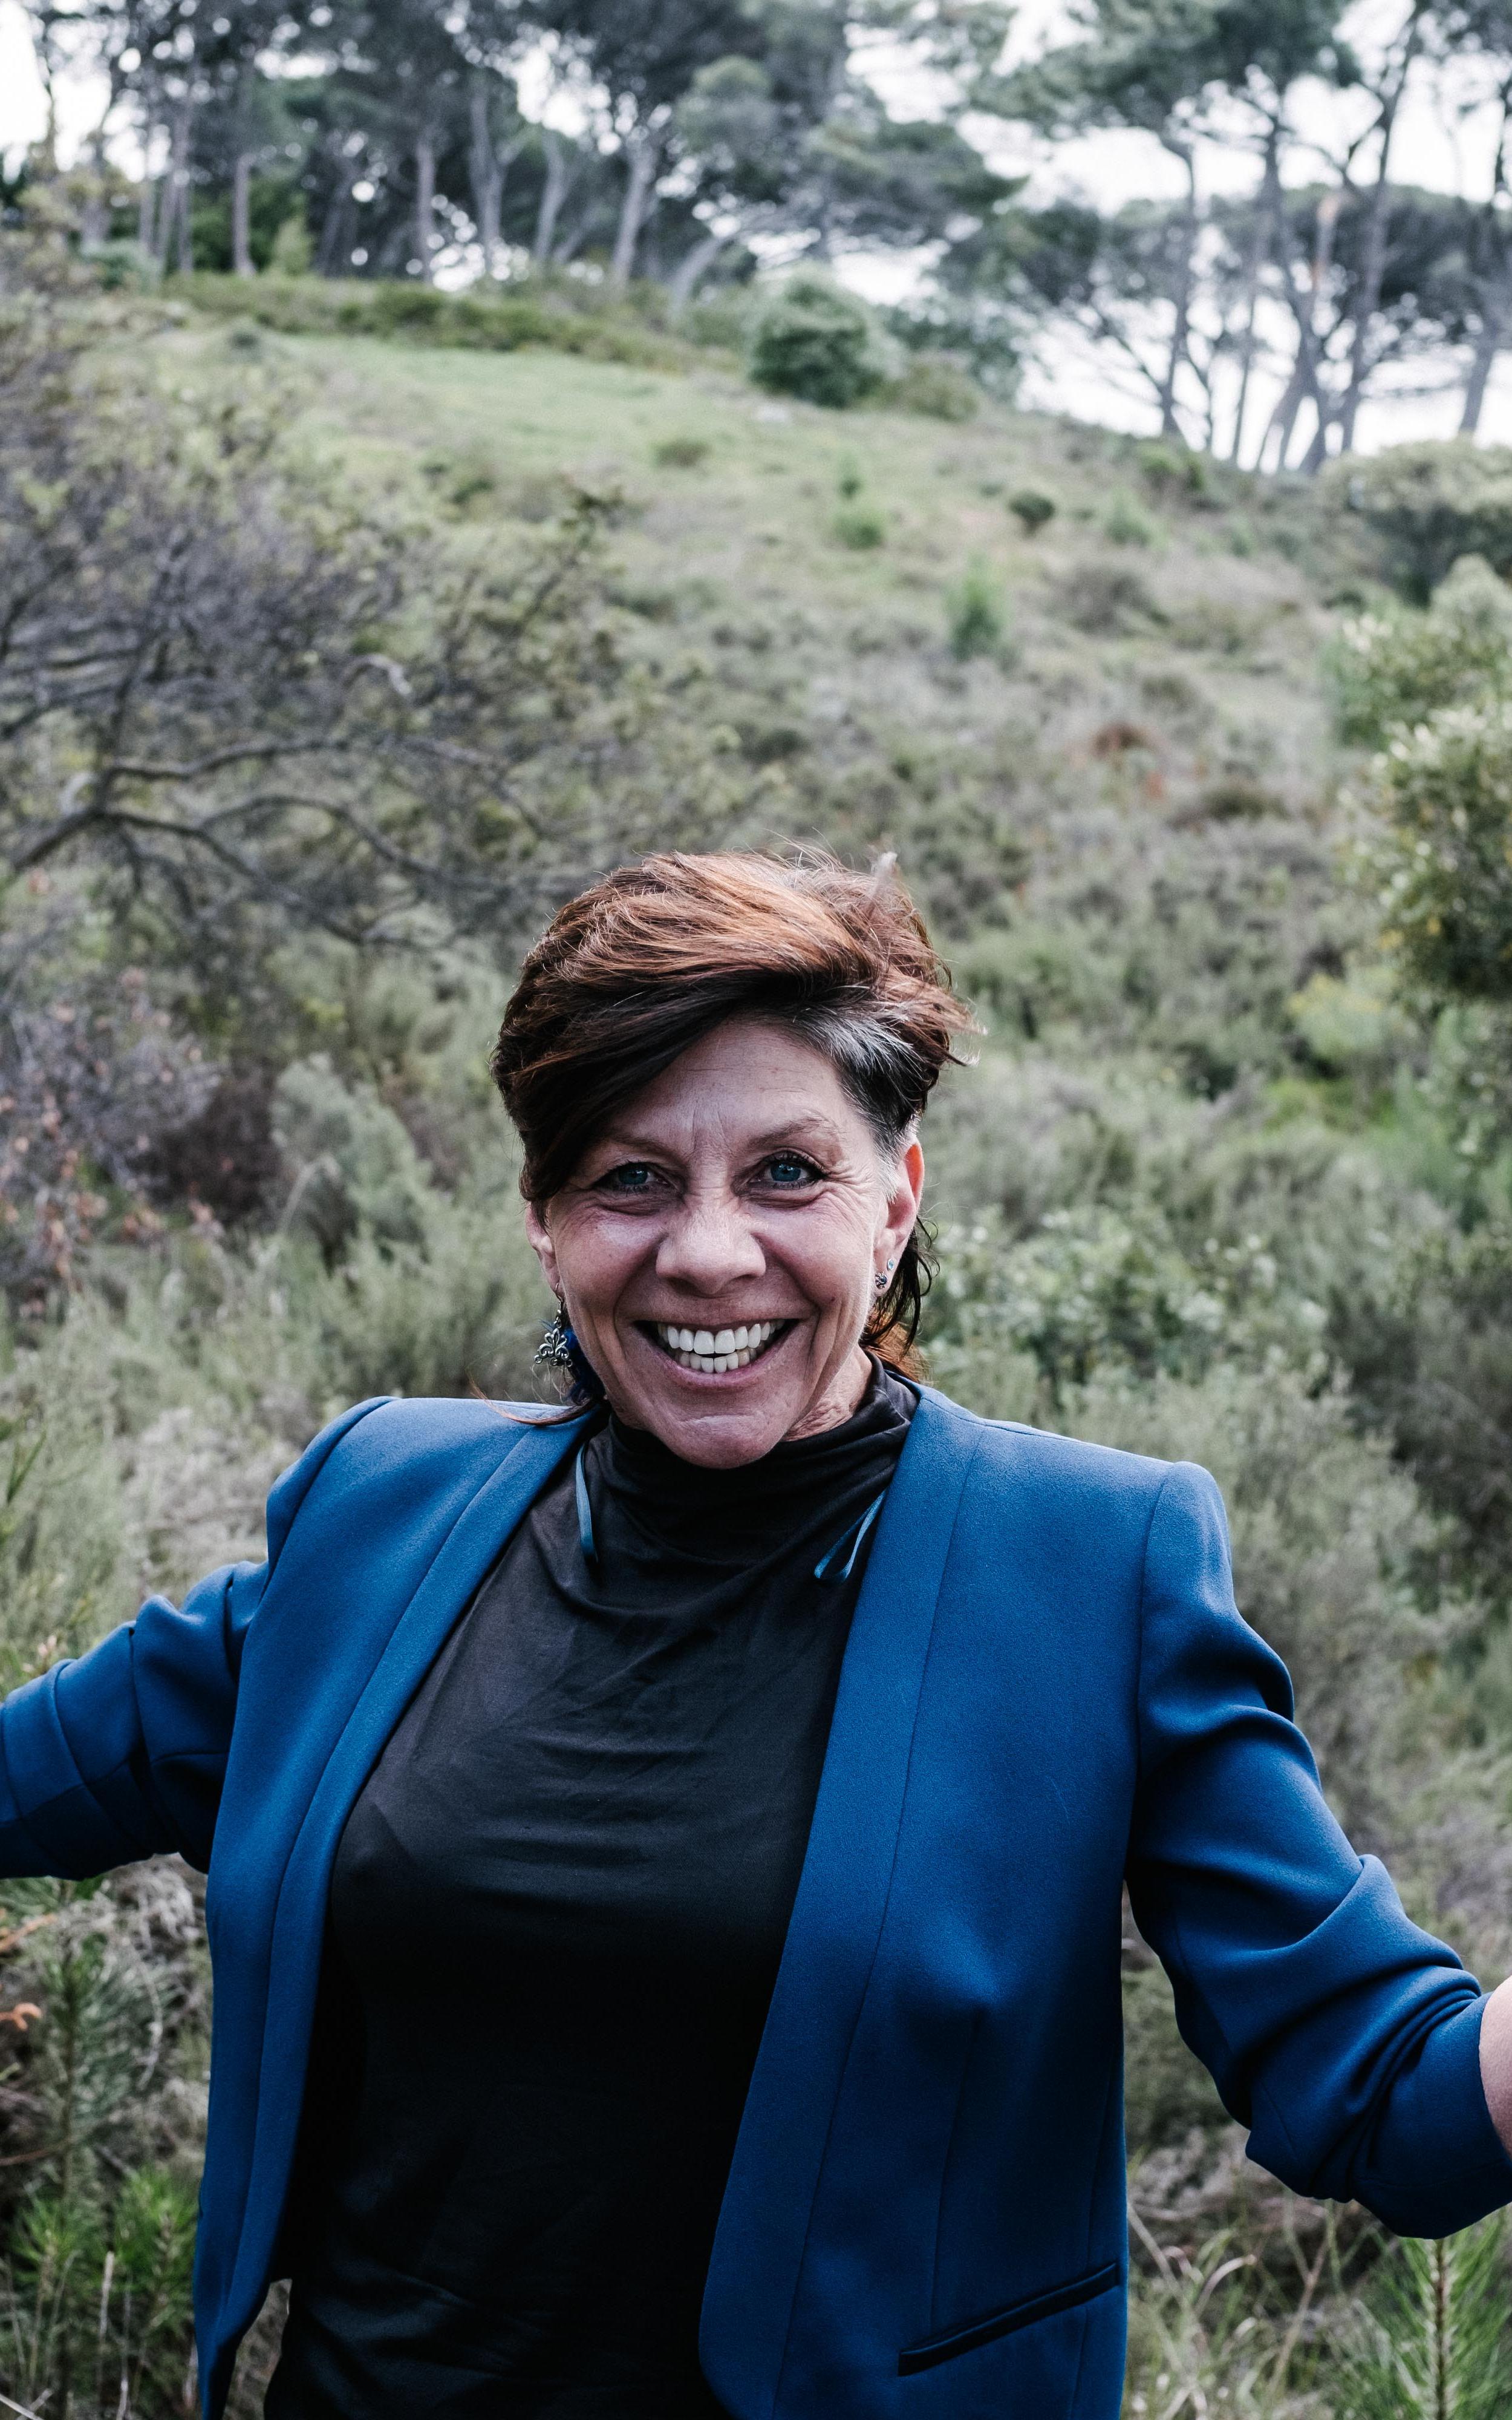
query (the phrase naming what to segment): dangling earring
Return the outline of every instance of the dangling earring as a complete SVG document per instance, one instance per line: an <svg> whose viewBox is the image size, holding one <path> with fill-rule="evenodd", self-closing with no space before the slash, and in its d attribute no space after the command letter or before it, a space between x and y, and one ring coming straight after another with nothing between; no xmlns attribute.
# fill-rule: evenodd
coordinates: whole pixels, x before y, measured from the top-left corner
<svg viewBox="0 0 1512 2420"><path fill-rule="evenodd" d="M572 1381L568 1392L568 1403L588 1408L603 1398L602 1384L584 1355L566 1313L564 1302L559 1297L557 1311L548 1326L533 1358L535 1366L564 1374Z"/></svg>
<svg viewBox="0 0 1512 2420"><path fill-rule="evenodd" d="M576 1338L566 1313L564 1301L559 1298L556 1312L547 1326L533 1358L535 1366L576 1373L579 1357Z"/></svg>
<svg viewBox="0 0 1512 2420"><path fill-rule="evenodd" d="M875 1273L873 1280L874 1291L879 1297L887 1292L895 1260L889 1258L886 1265L886 1269Z"/></svg>

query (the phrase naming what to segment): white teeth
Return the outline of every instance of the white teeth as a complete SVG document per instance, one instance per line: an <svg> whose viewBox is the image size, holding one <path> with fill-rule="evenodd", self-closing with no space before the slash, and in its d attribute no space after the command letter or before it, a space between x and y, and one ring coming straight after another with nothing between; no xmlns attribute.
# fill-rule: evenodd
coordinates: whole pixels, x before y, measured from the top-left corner
<svg viewBox="0 0 1512 2420"><path fill-rule="evenodd" d="M657 1322L657 1332L666 1349L677 1359L680 1365L702 1374L720 1374L728 1371L747 1367L777 1334L783 1322L771 1321L716 1331L681 1327Z"/></svg>

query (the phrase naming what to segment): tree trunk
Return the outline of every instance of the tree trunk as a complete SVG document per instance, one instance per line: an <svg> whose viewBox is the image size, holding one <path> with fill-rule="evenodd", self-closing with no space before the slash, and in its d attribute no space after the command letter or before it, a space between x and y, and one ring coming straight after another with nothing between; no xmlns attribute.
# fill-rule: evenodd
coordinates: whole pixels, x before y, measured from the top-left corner
<svg viewBox="0 0 1512 2420"><path fill-rule="evenodd" d="M1498 223L1498 205L1507 189L1507 145L1512 127L1512 82L1504 85L1500 98L1502 114L1490 192L1482 215L1483 240L1478 259L1473 255L1473 268L1481 301L1481 326L1468 374L1458 434L1474 437L1477 431L1493 365L1504 343L1512 310L1512 282L1505 268L1505 248ZM1498 259L1503 264L1501 275L1497 273Z"/></svg>
<svg viewBox="0 0 1512 2420"><path fill-rule="evenodd" d="M1187 176L1187 194L1181 216L1181 250L1177 272L1172 336L1160 389L1161 434L1180 439L1182 434L1176 411L1175 394L1177 377L1187 349L1195 258L1198 230L1197 191L1194 147L1168 132L1161 136L1163 147L1181 162Z"/></svg>
<svg viewBox="0 0 1512 2420"><path fill-rule="evenodd" d="M470 170L475 218L482 255L484 277L493 280L499 273L499 256L501 240L501 225L503 174L493 142L489 120L488 95L481 83L474 85L470 100L471 122Z"/></svg>
<svg viewBox="0 0 1512 2420"><path fill-rule="evenodd" d="M591 202L575 225L569 225L567 229L558 240L551 255L551 264L556 267L566 267L579 255L592 229L595 213Z"/></svg>
<svg viewBox="0 0 1512 2420"><path fill-rule="evenodd" d="M1360 292L1357 302L1349 379L1339 415L1341 453L1352 451L1358 410L1371 365L1369 357L1370 330L1379 306L1383 276L1391 191L1388 179L1391 149L1396 116L1420 39L1425 0L1413 0L1399 67L1382 100L1380 119L1381 147L1365 234Z"/></svg>
<svg viewBox="0 0 1512 2420"><path fill-rule="evenodd" d="M349 188L345 179L344 163L338 163L337 172L323 218L316 251L315 267L316 274L325 277L335 277L347 266L347 256L350 252L349 230L351 205Z"/></svg>
<svg viewBox="0 0 1512 2420"><path fill-rule="evenodd" d="M231 212L232 273L240 278L252 278L255 273L250 244L250 192L253 154L241 150L236 157L233 172Z"/></svg>
<svg viewBox="0 0 1512 2420"><path fill-rule="evenodd" d="M1310 397L1318 410L1320 429L1333 423L1319 380L1317 334L1317 307L1332 261L1335 234L1344 197L1337 189L1321 196L1316 217L1313 255L1305 286L1298 292L1295 279L1288 263L1288 297L1299 332L1296 354L1288 385L1273 411L1255 462L1258 469L1273 431L1280 434L1274 470L1283 470L1303 403Z"/></svg>
<svg viewBox="0 0 1512 2420"><path fill-rule="evenodd" d="M83 206L80 234L81 246L86 253L103 243L109 236L109 213L107 203L108 170L104 151L102 132L97 130L90 144L91 173Z"/></svg>
<svg viewBox="0 0 1512 2420"><path fill-rule="evenodd" d="M644 130L637 130L626 141L627 173L609 271L609 285L614 290L624 292L629 282L639 241L649 206L656 178L658 147L656 138Z"/></svg>
<svg viewBox="0 0 1512 2420"><path fill-rule="evenodd" d="M144 254L156 258L156 222L158 200L157 180L152 177L150 165L153 142L157 130L154 106L150 91L145 91L142 98L141 139L142 143L142 175L138 197L137 243Z"/></svg>
<svg viewBox="0 0 1512 2420"><path fill-rule="evenodd" d="M189 155L192 106L187 101L180 108L174 124L170 163L166 181L167 190L159 218L158 234L160 266L166 271L171 260L181 274L193 271L193 238L191 222Z"/></svg>
<svg viewBox="0 0 1512 2420"><path fill-rule="evenodd" d="M416 133L414 147L417 183L415 211L415 239L422 280L428 285L434 282L435 220L435 149L432 130L423 126Z"/></svg>
<svg viewBox="0 0 1512 2420"><path fill-rule="evenodd" d="M547 129L543 131L546 173L532 245L532 259L540 265L550 259L557 221L572 179L562 144L553 131Z"/></svg>
<svg viewBox="0 0 1512 2420"><path fill-rule="evenodd" d="M1267 133L1262 178L1245 273L1244 304L1244 333L1242 340L1240 382L1227 458L1236 467L1240 460L1256 348L1256 331L1260 278L1271 248L1278 179L1279 127L1273 120Z"/></svg>
<svg viewBox="0 0 1512 2420"><path fill-rule="evenodd" d="M1473 437L1476 435L1492 368L1502 345L1504 332L1500 314L1493 318L1488 305L1475 345L1466 382L1458 435Z"/></svg>
<svg viewBox="0 0 1512 2420"><path fill-rule="evenodd" d="M683 257L669 284L669 318L674 325L685 312L704 274L733 239L710 232L696 242Z"/></svg>

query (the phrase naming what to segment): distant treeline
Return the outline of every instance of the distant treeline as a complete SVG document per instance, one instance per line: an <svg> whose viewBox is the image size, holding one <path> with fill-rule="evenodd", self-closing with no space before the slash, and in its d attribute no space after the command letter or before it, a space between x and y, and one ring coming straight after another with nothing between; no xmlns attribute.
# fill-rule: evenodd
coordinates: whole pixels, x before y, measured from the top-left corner
<svg viewBox="0 0 1512 2420"><path fill-rule="evenodd" d="M44 143L9 188L11 214L26 211L28 183L64 194L83 247L115 255L118 273L267 271L392 282L577 272L619 291L644 280L674 322L702 287L748 281L761 265L828 260L857 247L904 254L929 272L893 333L1005 384L1046 326L1088 347L1111 381L1139 396L1163 432L1249 466L1313 469L1353 445L1361 403L1386 380L1460 389L1464 431L1476 430L1495 358L1512 335L1512 229L1504 137L1512 119L1512 8L1506 0L1396 0L1367 58L1343 36L1344 0L1093 0L1069 39L1010 69L1006 0L27 0L45 74L53 82L85 64L102 73L108 103L81 169L59 180ZM1046 147L1105 131L1142 131L1179 164L1184 192L1104 211L1090 200L1027 201L1025 180L988 166L992 121ZM1446 195L1398 181L1399 123L1420 80L1443 76L1501 111L1502 137L1482 193ZM1249 190L1214 196L1201 187L1205 142L1253 162ZM1298 129L1302 97L1329 93L1336 156Z"/></svg>

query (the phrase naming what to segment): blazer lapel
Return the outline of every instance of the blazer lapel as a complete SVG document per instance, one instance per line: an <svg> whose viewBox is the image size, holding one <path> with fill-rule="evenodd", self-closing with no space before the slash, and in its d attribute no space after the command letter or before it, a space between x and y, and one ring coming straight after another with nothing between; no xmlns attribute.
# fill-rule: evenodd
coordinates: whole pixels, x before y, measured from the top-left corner
<svg viewBox="0 0 1512 2420"><path fill-rule="evenodd" d="M830 2122L886 1914L916 1716L955 1516L980 1431L977 1424L932 1390L924 1391L890 1487L850 1632L806 1857L724 2197L702 2305L700 2355L710 2383L738 2420L764 2420L774 2410L807 2233Z"/></svg>
<svg viewBox="0 0 1512 2420"><path fill-rule="evenodd" d="M403 1609L338 1734L294 1840L278 1894L268 1968L266 2011L256 2085L256 2122L242 2234L235 2257L229 2300L252 2305L260 2298L273 2251L295 2148L318 1975L331 1869L347 1816L410 1699L459 1615L542 1486L580 1434L576 1421L523 1435L470 1502Z"/></svg>

